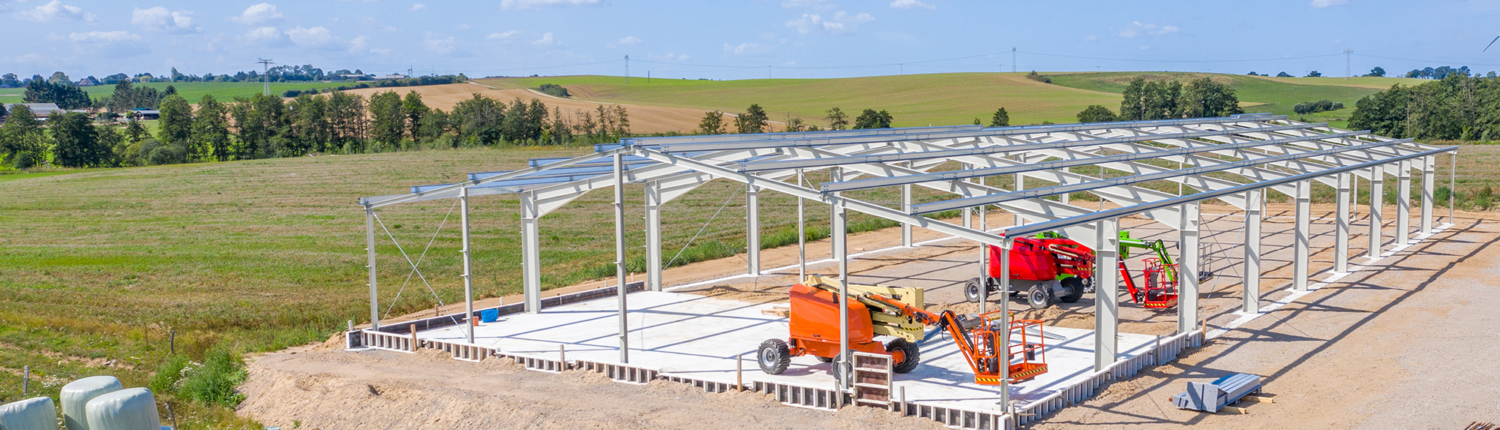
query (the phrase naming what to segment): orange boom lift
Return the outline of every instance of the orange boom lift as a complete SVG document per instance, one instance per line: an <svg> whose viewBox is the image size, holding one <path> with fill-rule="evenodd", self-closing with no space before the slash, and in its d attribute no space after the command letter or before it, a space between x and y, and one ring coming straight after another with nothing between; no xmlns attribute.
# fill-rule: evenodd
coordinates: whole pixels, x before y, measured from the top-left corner
<svg viewBox="0 0 1500 430"><path fill-rule="evenodd" d="M871 313L878 312L907 318L923 325L937 325L948 332L963 354L975 375L975 382L984 385L998 385L1006 379L1013 383L1033 378L1046 372L1045 347L1041 320L1016 320L1001 328L999 312L962 316L950 311L935 314L878 293L863 292L850 295L847 311L851 351L891 355L896 373L905 373L915 370L920 361L918 346L899 337L883 345L875 340ZM769 374L780 374L787 369L791 356L812 355L827 363L839 354L839 346L837 286L817 276L809 276L807 280L792 287L790 293L789 340L769 339L761 344L757 354L757 361L763 371ZM1001 348L1002 330L1010 330L1012 344ZM1002 355L1007 369L1008 379L1001 376Z"/></svg>

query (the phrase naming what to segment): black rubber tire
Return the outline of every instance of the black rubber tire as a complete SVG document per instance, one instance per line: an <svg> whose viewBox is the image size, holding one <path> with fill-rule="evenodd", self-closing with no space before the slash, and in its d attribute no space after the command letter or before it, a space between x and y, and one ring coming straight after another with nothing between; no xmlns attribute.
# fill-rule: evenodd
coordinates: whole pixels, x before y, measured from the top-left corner
<svg viewBox="0 0 1500 430"><path fill-rule="evenodd" d="M1060 283L1067 293L1057 299L1064 303L1074 303L1080 300L1083 295L1084 283L1081 278L1075 276L1062 279Z"/></svg>
<svg viewBox="0 0 1500 430"><path fill-rule="evenodd" d="M903 374L908 373L916 369L920 362L920 352L918 346L905 340L904 338L897 338L886 344L884 349L888 352L893 352L899 350L905 355L904 360L898 363L893 366L893 372Z"/></svg>
<svg viewBox="0 0 1500 430"><path fill-rule="evenodd" d="M1033 286L1028 290L1027 297L1027 301L1031 308L1037 310L1041 310L1051 306L1053 299L1049 291L1049 286L1045 284L1038 284Z"/></svg>
<svg viewBox="0 0 1500 430"><path fill-rule="evenodd" d="M825 363L829 363L833 361L834 359L833 357L829 357L815 356L819 362Z"/></svg>
<svg viewBox="0 0 1500 430"><path fill-rule="evenodd" d="M968 302L972 303L976 303L980 302L982 293L980 289L981 285L979 278L972 278L964 283L964 295Z"/></svg>
<svg viewBox="0 0 1500 430"><path fill-rule="evenodd" d="M791 357L789 348L786 342L780 339L770 339L765 341L761 344L757 353L757 361L762 371L768 374L774 375L783 373L789 366Z"/></svg>
<svg viewBox="0 0 1500 430"><path fill-rule="evenodd" d="M1083 292L1089 292L1094 290L1094 279L1091 277L1082 278L1082 284L1084 288Z"/></svg>

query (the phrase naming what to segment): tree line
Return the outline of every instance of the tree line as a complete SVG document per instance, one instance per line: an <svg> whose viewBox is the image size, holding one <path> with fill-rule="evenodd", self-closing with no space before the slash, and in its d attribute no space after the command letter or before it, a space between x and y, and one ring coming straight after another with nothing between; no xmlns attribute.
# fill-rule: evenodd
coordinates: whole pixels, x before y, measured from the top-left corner
<svg viewBox="0 0 1500 430"><path fill-rule="evenodd" d="M477 94L459 103L449 112L427 106L418 92L409 92L404 96L388 90L368 97L340 92L318 96L304 94L286 102L282 97L256 95L223 102L206 94L195 108L177 93L160 96L160 119L154 132L133 119L120 126L112 122L95 125L89 115L77 112L51 113L45 124L22 105L7 113L0 129L0 159L13 168L27 168L50 162L62 167L112 167L303 156L316 153L358 153L460 147L510 145L568 145L612 141L630 135L630 119L625 107L600 105L594 110L567 114L557 108L549 109L541 100L503 102Z"/></svg>
<svg viewBox="0 0 1500 430"><path fill-rule="evenodd" d="M793 132L856 129L868 129L891 128L894 116L885 110L864 109L851 123L847 114L838 107L834 107L825 112L828 126L824 128L815 124L808 124L799 117L794 117L788 114L781 132ZM711 135L725 134L731 131L738 134L768 133L775 131L770 122L769 116L765 110L757 104L751 104L743 113L735 114L732 120L726 120L726 113L717 110L706 112L696 131L698 134Z"/></svg>
<svg viewBox="0 0 1500 430"><path fill-rule="evenodd" d="M1500 138L1500 80L1490 74L1482 77L1465 73L1448 73L1441 79L1412 86L1394 85L1389 89L1361 98L1357 103L1348 123L1351 129L1368 129L1377 134L1390 137L1441 140L1487 141Z"/></svg>
<svg viewBox="0 0 1500 430"><path fill-rule="evenodd" d="M1148 81L1140 76L1129 83L1123 92L1123 97L1118 114L1101 105L1091 105L1076 115L1080 123L1215 117L1222 117L1245 113L1239 104L1235 89L1226 84L1216 82L1208 77L1191 80L1185 85L1178 81Z"/></svg>

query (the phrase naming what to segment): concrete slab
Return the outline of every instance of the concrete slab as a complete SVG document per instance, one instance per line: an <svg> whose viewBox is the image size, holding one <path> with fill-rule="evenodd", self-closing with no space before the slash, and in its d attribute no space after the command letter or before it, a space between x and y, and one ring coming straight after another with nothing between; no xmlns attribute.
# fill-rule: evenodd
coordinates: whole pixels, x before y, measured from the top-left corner
<svg viewBox="0 0 1500 430"><path fill-rule="evenodd" d="M631 365L657 369L665 375L734 384L737 357L743 354L744 382L759 381L832 388L834 380L828 374L829 366L810 356L793 358L791 367L781 375L765 375L754 362L754 351L763 340L787 337L787 319L760 313L773 306L680 293L662 292L638 292L629 295L630 353ZM602 299L545 309L542 313L512 315L476 328L476 345L499 348L503 353L557 359L560 345L565 345L567 358L606 363L618 363L618 301L611 299ZM912 373L896 376L897 387L906 387L908 402L943 407L999 411L997 387L974 384L972 371L956 346L945 335L932 335L921 347L922 365ZM1045 352L1050 371L1036 379L1012 386L1012 397L1020 407L1081 381L1092 372L1093 337L1091 330L1049 327L1044 330L1066 339L1050 341ZM1121 360L1147 352L1155 343L1156 336L1123 333L1120 337ZM456 326L418 332L420 338L463 344L465 328Z"/></svg>

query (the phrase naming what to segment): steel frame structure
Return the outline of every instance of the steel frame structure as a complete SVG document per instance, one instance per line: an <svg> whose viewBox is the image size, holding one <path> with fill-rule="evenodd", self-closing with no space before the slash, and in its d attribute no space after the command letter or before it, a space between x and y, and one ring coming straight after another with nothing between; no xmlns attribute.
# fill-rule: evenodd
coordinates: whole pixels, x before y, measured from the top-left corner
<svg viewBox="0 0 1500 430"><path fill-rule="evenodd" d="M625 139L613 145L596 145L595 152L575 158L534 160L528 168L514 171L472 173L465 182L412 187L411 194L359 198L366 215L372 326L379 328L374 225L375 209L398 204L441 199L462 199L466 307L472 315L468 233L468 197L515 193L521 200L525 311L540 312L539 219L593 189L613 188L614 200L621 362L628 362L622 190L625 183L645 186L647 289L661 290L661 206L715 179L744 183L747 190L747 273L760 275L758 197L767 190L798 197L798 221L801 228L803 200L817 200L832 207L832 253L839 267L841 289L847 288L846 213L850 210L901 223L903 246L910 246L913 226L1008 249L1009 238L1059 230L1096 250L1097 286L1095 371L1106 368L1117 359L1118 300L1113 271L1121 217L1140 215L1179 232L1181 273L1178 333L1200 331L1198 272L1199 203L1214 198L1245 211L1244 313L1259 312L1260 221L1268 190L1291 196L1295 202L1294 290L1307 290L1310 188L1315 181L1337 188L1336 272L1347 271L1351 179L1357 177L1371 181L1369 256L1378 257L1384 244L1380 236L1384 176L1396 176L1399 186L1397 247L1409 239L1409 199L1412 170L1422 175L1419 234L1433 232L1434 158L1439 154L1457 155L1457 147L1438 147L1263 114L1232 117L989 128L969 126ZM845 191L899 186L901 205L892 207L847 196ZM969 214L991 208L1015 214L1016 225L995 230L972 224ZM1098 210L1070 203L1069 195L1082 191L1119 205L1116 209ZM951 200L913 204L913 186L953 195ZM964 224L949 224L921 214L962 208ZM1149 181L1173 181L1187 191L1181 195L1138 186ZM1016 184L1009 190L987 184L982 178L1014 174ZM805 181L804 172L828 170L830 180L815 188ZM1058 185L1023 189L1024 178ZM954 161L964 167L955 171L932 171ZM805 271L806 247L801 244L799 272ZM997 390L1008 409L1008 387ZM999 291L1009 291L1007 276L1002 274ZM1001 270L1008 269L1008 252L1002 252ZM1105 169L1123 173L1101 178ZM1001 311L1008 310L1009 300L1000 300Z"/></svg>

